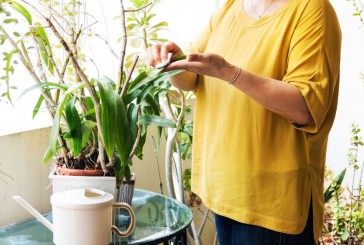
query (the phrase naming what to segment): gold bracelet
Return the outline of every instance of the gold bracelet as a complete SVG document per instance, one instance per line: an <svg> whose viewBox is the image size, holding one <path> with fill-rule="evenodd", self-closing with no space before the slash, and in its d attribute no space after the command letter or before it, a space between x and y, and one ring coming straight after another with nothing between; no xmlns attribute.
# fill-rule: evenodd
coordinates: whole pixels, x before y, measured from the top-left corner
<svg viewBox="0 0 364 245"><path fill-rule="evenodd" d="M239 70L234 78L229 84L232 85L235 83L241 72L241 67L239 67Z"/></svg>

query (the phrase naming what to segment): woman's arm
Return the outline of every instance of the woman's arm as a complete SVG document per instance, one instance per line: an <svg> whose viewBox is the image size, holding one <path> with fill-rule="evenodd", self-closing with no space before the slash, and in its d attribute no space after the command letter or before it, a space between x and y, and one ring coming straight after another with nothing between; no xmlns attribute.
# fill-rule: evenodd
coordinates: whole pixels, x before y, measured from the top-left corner
<svg viewBox="0 0 364 245"><path fill-rule="evenodd" d="M223 57L213 54L192 54L187 56L186 60L173 62L165 70L183 69L198 74L215 77L230 83L235 79L234 83L232 85L252 98L266 108L271 111L278 114L283 117L288 121L300 125L306 125L314 121L304 99L299 89L293 85L288 83L259 75L240 68L229 63L223 59ZM177 80L177 76L173 79Z"/></svg>
<svg viewBox="0 0 364 245"><path fill-rule="evenodd" d="M170 78L171 83L176 87L183 90L194 90L197 85L197 74L215 77L230 83L234 80L232 85L249 96L269 110L283 117L288 121L300 125L306 125L314 121L304 99L299 89L293 85L288 83L259 75L240 68L229 63L221 56L214 54L199 53L188 55L185 60L181 60L173 62L166 67L165 71L180 69L184 69L185 71ZM171 41L165 44L156 45L148 49L148 61L151 66L156 66L161 63L165 62L168 58L168 53L172 53L172 59L184 54L178 46Z"/></svg>
<svg viewBox="0 0 364 245"><path fill-rule="evenodd" d="M313 120L305 101L299 89L293 85L289 83L261 76L257 74L243 70L242 70L240 75L232 85L247 94L266 108L282 116L288 121L301 126L310 124ZM236 68L237 71L240 68Z"/></svg>

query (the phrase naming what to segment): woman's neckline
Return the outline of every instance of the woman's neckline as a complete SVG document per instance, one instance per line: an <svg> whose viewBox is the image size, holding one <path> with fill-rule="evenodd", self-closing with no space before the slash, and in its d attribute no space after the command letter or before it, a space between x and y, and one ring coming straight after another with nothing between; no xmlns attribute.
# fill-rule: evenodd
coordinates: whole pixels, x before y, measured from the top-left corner
<svg viewBox="0 0 364 245"><path fill-rule="evenodd" d="M272 20L272 19L286 11L292 4L301 0L290 0L286 2L286 3L276 10L271 13L264 15L257 19L247 14L243 5L244 1L251 1L249 0L237 0L237 4L238 4L240 8L237 8L239 17L243 20L244 25L249 26L259 26L267 22Z"/></svg>

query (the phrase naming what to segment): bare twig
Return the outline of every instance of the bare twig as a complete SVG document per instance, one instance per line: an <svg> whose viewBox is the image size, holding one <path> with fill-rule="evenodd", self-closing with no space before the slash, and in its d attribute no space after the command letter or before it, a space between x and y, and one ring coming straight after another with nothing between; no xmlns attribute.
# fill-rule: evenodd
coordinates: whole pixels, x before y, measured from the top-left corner
<svg viewBox="0 0 364 245"><path fill-rule="evenodd" d="M134 59L132 66L130 70L127 78L120 94L120 97L123 98L126 92L129 85L129 83L131 79L131 77L138 61L139 57L140 56L135 56Z"/></svg>
<svg viewBox="0 0 364 245"><path fill-rule="evenodd" d="M154 3L150 2L149 3L139 8L134 9L130 9L124 11L126 12L136 12L146 8Z"/></svg>
<svg viewBox="0 0 364 245"><path fill-rule="evenodd" d="M125 18L125 12L123 0L120 0L121 16L121 27L122 35L121 33L122 41L122 42L120 54L120 60L118 76L118 80L116 86L116 91L120 92L121 90L122 83L123 79L123 74L124 64L126 52L127 40L127 36Z"/></svg>

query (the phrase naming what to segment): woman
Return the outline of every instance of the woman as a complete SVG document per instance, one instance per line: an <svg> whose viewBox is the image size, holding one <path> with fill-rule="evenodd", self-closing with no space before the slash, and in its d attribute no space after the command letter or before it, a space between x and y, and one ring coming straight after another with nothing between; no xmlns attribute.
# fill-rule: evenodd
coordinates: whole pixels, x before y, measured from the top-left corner
<svg viewBox="0 0 364 245"><path fill-rule="evenodd" d="M328 135L334 120L338 99L341 33L336 15L330 3L326 0L227 0L211 17L209 24L189 48L186 60L172 62L164 70L184 69L185 71L171 78L171 83L177 88L194 91L196 96L192 172L192 189L214 213L220 244L317 244L323 225L323 188L326 150ZM168 54L172 53L172 60L184 53L173 41L148 48L148 61L151 66L157 66L168 59Z"/></svg>

